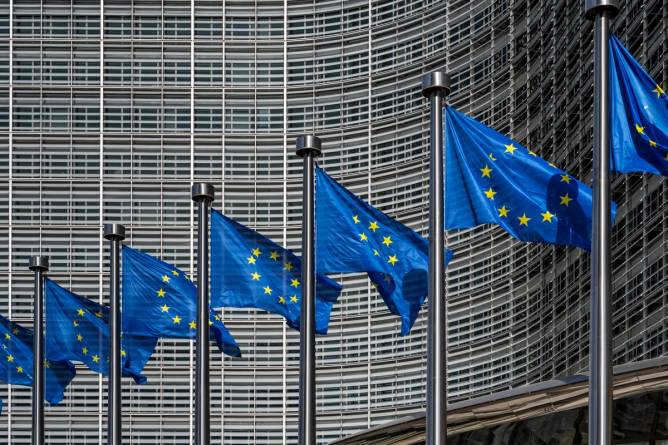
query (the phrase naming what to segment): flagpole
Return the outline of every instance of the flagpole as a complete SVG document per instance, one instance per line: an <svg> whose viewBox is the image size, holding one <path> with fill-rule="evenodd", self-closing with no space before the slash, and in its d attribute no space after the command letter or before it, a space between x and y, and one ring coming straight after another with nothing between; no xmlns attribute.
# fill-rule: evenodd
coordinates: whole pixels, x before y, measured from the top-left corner
<svg viewBox="0 0 668 445"><path fill-rule="evenodd" d="M103 230L104 238L110 241L110 344L109 348L110 364L109 376L107 438L109 445L122 445L122 426L121 375L122 371L121 354L121 313L120 290L120 274L119 259L121 242L125 237L125 227L120 224L105 224Z"/></svg>
<svg viewBox="0 0 668 445"><path fill-rule="evenodd" d="M44 294L44 274L49 268L49 258L46 256L32 256L29 261L29 269L34 272L34 302L33 315L34 319L33 334L33 379L32 402L32 445L44 445L44 394L45 390L44 367Z"/></svg>
<svg viewBox="0 0 668 445"><path fill-rule="evenodd" d="M196 445L210 445L210 396L209 387L210 383L209 364L210 359L209 350L209 236L209 218L210 206L215 196L215 189L213 185L208 183L194 183L192 187L192 200L197 203L198 213L197 285L198 292L197 315L196 324L197 328L196 347L196 400L195 411Z"/></svg>
<svg viewBox="0 0 668 445"><path fill-rule="evenodd" d="M609 81L609 45L610 23L619 10L618 0L586 0L585 7L587 17L595 22L594 53L595 66L593 172L594 179L592 252L591 275L592 279L590 309L590 352L589 411L589 445L612 445L612 366L611 309L610 212L611 208L610 185L610 104Z"/></svg>
<svg viewBox="0 0 668 445"><path fill-rule="evenodd" d="M445 72L436 71L422 77L422 91L424 96L430 99L431 106L430 127L430 193L429 216L429 259L427 357L427 412L426 419L427 445L446 445L447 435L447 323L444 274L445 269L444 222L444 168L443 125L443 109L451 84L449 76Z"/></svg>
<svg viewBox="0 0 668 445"><path fill-rule="evenodd" d="M303 211L302 232L302 292L300 330L300 374L299 397L299 445L316 445L316 378L315 335L315 227L315 178L314 174L315 158L321 154L321 140L313 135L302 135L296 139L296 154L303 158L303 200L302 207Z"/></svg>

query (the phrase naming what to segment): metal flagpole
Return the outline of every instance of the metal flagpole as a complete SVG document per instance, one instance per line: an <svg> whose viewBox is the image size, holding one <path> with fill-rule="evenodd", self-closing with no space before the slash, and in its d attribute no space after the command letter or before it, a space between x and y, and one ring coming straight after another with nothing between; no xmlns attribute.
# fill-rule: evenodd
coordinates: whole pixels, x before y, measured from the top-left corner
<svg viewBox="0 0 668 445"><path fill-rule="evenodd" d="M109 445L122 445L122 430L121 421L122 417L121 386L121 375L122 371L121 354L121 324L120 277L119 259L121 242L125 237L125 227L120 224L105 224L103 230L104 238L110 241L110 349L109 353L110 361L108 400L107 440Z"/></svg>
<svg viewBox="0 0 668 445"><path fill-rule="evenodd" d="M210 445L210 396L209 387L210 383L209 364L210 359L209 348L209 232L209 218L210 206L215 196L215 189L213 185L208 183L195 183L192 187L192 200L197 203L198 211L198 240L197 263L197 280L198 298L196 327L197 325L196 350L196 400L195 411L196 445Z"/></svg>
<svg viewBox="0 0 668 445"><path fill-rule="evenodd" d="M33 312L34 322L33 345L33 379L32 402L32 445L44 445L44 393L45 389L44 378L44 294L44 274L49 268L49 261L47 256L32 256L29 261L29 269L34 272L34 305Z"/></svg>
<svg viewBox="0 0 668 445"><path fill-rule="evenodd" d="M585 8L587 17L595 22L595 44L594 53L595 65L593 174L594 178L592 254L591 273L592 278L590 316L590 352L589 411L589 445L612 445L612 373L611 320L610 225L610 212L611 206L609 169L610 157L610 103L609 80L609 34L610 22L619 10L618 0L586 0Z"/></svg>
<svg viewBox="0 0 668 445"><path fill-rule="evenodd" d="M316 445L316 369L315 346L315 236L314 232L315 204L315 179L314 174L315 158L321 154L321 141L318 137L311 135L302 135L296 141L296 154L303 158L303 195L302 250L302 293L300 327L300 375L299 398L299 445Z"/></svg>
<svg viewBox="0 0 668 445"><path fill-rule="evenodd" d="M444 275L445 271L444 220L444 168L443 125L443 109L451 84L449 76L443 72L433 72L422 77L422 91L424 96L430 99L431 105L430 128L430 195L429 218L429 257L428 302L427 365L427 412L426 419L427 445L445 445L447 438L447 323Z"/></svg>

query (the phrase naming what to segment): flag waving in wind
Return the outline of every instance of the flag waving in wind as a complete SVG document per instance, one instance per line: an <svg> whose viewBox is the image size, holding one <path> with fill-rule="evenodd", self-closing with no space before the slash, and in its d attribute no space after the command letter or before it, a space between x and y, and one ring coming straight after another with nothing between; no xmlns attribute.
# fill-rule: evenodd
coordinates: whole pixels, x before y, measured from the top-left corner
<svg viewBox="0 0 668 445"><path fill-rule="evenodd" d="M611 93L612 169L622 173L643 172L666 176L668 172L668 97L660 85L655 82L642 66L633 57L616 36L610 35L610 85Z"/></svg>
<svg viewBox="0 0 668 445"><path fill-rule="evenodd" d="M282 315L290 327L299 330L302 291L301 284L301 261L297 256L257 232L238 223L213 209L211 216L211 281L212 307L235 307L256 308ZM326 334L332 309L341 291L341 286L326 276L318 275L316 279L316 333Z"/></svg>
<svg viewBox="0 0 668 445"><path fill-rule="evenodd" d="M152 337L195 339L197 330L197 288L181 270L147 254L124 245L122 249L123 273L122 296L124 313L123 320L123 333ZM240 357L241 352L235 341L218 316L210 312L210 334L215 340L220 350L231 356Z"/></svg>
<svg viewBox="0 0 668 445"><path fill-rule="evenodd" d="M46 332L45 339L46 343L45 354L47 359L80 361L93 371L108 376L109 364L109 308L77 295L63 288L48 278L45 281ZM145 383L146 379L141 372L155 349L156 340L150 337L132 336L123 336L121 350L123 374L131 377L138 383Z"/></svg>
<svg viewBox="0 0 668 445"><path fill-rule="evenodd" d="M461 229L474 227L481 224L497 224L517 239L530 242L538 242L579 247L590 252L591 246L592 208L592 192L590 188L562 170L538 157L535 153L451 107L446 108L446 136L445 219L446 229ZM613 202L611 219L613 220L616 207Z"/></svg>
<svg viewBox="0 0 668 445"><path fill-rule="evenodd" d="M2 350L0 354L0 380L13 384L33 386L33 332L0 316L0 346ZM52 404L58 404L63 398L65 389L74 377L76 372L73 364L67 361L44 361L45 399Z"/></svg>
<svg viewBox="0 0 668 445"><path fill-rule="evenodd" d="M401 335L408 334L427 295L428 257L428 243L425 238L366 203L329 177L321 168L317 167L315 200L316 216L316 269L318 273L343 273L366 272L388 307L390 312L401 317L402 323ZM447 250L446 264L453 255Z"/></svg>

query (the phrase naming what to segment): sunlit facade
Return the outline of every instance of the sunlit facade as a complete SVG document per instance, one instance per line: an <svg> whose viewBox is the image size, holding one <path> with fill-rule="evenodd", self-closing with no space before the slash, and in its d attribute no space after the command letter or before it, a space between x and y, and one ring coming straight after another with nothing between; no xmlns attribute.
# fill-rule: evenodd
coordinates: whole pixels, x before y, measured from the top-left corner
<svg viewBox="0 0 668 445"><path fill-rule="evenodd" d="M11 0L0 5L0 197L0 241L8 247L0 252L0 310L16 321L30 324L32 278L27 269L27 256L39 253L51 256L51 277L82 295L104 301L108 287L101 223L125 223L128 243L192 271L195 242L191 181L210 181L218 188L214 207L292 249L300 249L301 161L293 152L296 135L315 132L323 141L322 165L353 192L425 235L428 215L428 109L418 81L423 73L446 68L453 76L452 104L519 140L583 180L591 177L592 27L582 16L580 0L431 1L427 0L360 1L96 0L51 1ZM587 368L588 256L573 250L517 244L496 229L448 233L448 244L457 254L448 271L450 363L449 390L454 401ZM334 313L329 335L318 340L318 435L323 443L424 409L426 317L423 312L409 337L399 337L399 321L389 314L364 275L338 277L346 287ZM298 336L277 317L251 311L224 309L224 321L244 351L242 360L212 355L212 442L229 444L292 444L297 439ZM666 313L666 188L661 178L633 176L615 178L615 200L622 205L615 234L615 356L619 362L663 354ZM188 444L194 437L192 418L194 347L188 341L163 341L147 372L149 383L140 387L124 379L124 444ZM61 405L47 409L47 442L55 444L105 444L106 397L102 378L82 368ZM659 81L665 79L663 1L633 1L614 25ZM30 390L2 385L0 391L5 407L0 420L0 437L14 444L30 442Z"/></svg>

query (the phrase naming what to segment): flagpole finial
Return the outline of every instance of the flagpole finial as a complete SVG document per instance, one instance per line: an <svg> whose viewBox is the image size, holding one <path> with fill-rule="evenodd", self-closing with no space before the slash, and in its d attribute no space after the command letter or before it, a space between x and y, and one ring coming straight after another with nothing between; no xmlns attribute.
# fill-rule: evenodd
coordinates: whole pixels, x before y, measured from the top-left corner
<svg viewBox="0 0 668 445"><path fill-rule="evenodd" d="M313 152L314 156L318 156L322 153L321 146L321 139L314 135L302 135L297 138L296 143L296 155L303 157L309 152Z"/></svg>
<svg viewBox="0 0 668 445"><path fill-rule="evenodd" d="M103 234L105 239L110 240L116 239L121 240L125 239L125 227L121 224L111 223L109 224L104 224L103 230Z"/></svg>
<svg viewBox="0 0 668 445"><path fill-rule="evenodd" d="M192 200L198 202L198 201L207 200L211 203L215 197L215 187L209 183L202 182L200 183L194 183L192 186Z"/></svg>
<svg viewBox="0 0 668 445"><path fill-rule="evenodd" d="M29 264L29 269L33 271L47 271L49 268L49 256L44 256L39 255L30 257Z"/></svg>
<svg viewBox="0 0 668 445"><path fill-rule="evenodd" d="M590 20L594 20L596 16L601 13L606 12L611 16L609 17L614 17L619 11L619 0L585 0L585 14Z"/></svg>
<svg viewBox="0 0 668 445"><path fill-rule="evenodd" d="M451 88L451 81L450 76L446 73L442 71L434 71L434 72L427 74L422 77L422 92L425 97L430 97L431 93L435 91L442 91L445 96L449 95Z"/></svg>

